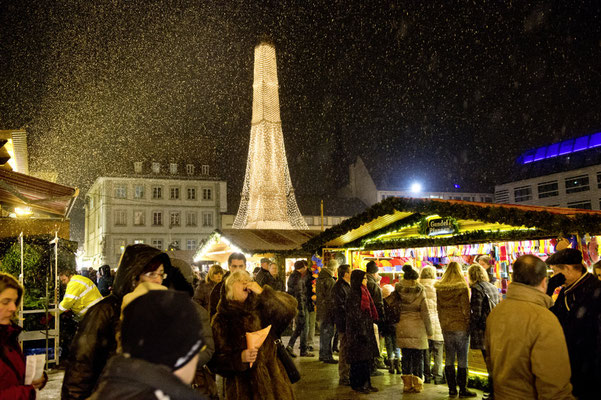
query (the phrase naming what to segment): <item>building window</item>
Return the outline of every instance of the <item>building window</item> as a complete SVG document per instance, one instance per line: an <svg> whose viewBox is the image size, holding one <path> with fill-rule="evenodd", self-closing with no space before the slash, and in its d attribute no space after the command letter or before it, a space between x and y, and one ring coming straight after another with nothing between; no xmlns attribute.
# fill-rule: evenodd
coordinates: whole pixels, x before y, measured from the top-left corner
<svg viewBox="0 0 601 400"><path fill-rule="evenodd" d="M202 165L201 167L201 171L202 175L209 175L209 165Z"/></svg>
<svg viewBox="0 0 601 400"><path fill-rule="evenodd" d="M137 173L142 173L142 169L143 163L141 162L134 162L134 172Z"/></svg>
<svg viewBox="0 0 601 400"><path fill-rule="evenodd" d="M160 250L163 250L163 240L161 239L152 239L151 244L152 242L152 247L154 247Z"/></svg>
<svg viewBox="0 0 601 400"><path fill-rule="evenodd" d="M463 196L462 200L467 201L471 201L473 200L472 197L468 196L464 197Z"/></svg>
<svg viewBox="0 0 601 400"><path fill-rule="evenodd" d="M188 164L187 163L186 168L187 175L191 176L194 175L194 165L192 164Z"/></svg>
<svg viewBox="0 0 601 400"><path fill-rule="evenodd" d="M577 201L575 202L571 202L567 203L567 207L570 208L574 208L592 210L591 201Z"/></svg>
<svg viewBox="0 0 601 400"><path fill-rule="evenodd" d="M540 199L550 197L558 196L559 192L558 191L558 182L556 181L551 181L549 182L539 183L538 186L538 198Z"/></svg>
<svg viewBox="0 0 601 400"><path fill-rule="evenodd" d="M170 215L170 227L175 226L180 226L180 212L171 212Z"/></svg>
<svg viewBox="0 0 601 400"><path fill-rule="evenodd" d="M187 191L187 199L190 200L196 200L196 188L188 188Z"/></svg>
<svg viewBox="0 0 601 400"><path fill-rule="evenodd" d="M127 222L126 220L127 216L126 210L115 210L114 215L114 225L117 226L126 226Z"/></svg>
<svg viewBox="0 0 601 400"><path fill-rule="evenodd" d="M134 225L137 226L141 226L145 225L145 212L142 210L134 210Z"/></svg>
<svg viewBox="0 0 601 400"><path fill-rule="evenodd" d="M505 189L495 192L495 203L509 203L509 193L508 189Z"/></svg>
<svg viewBox="0 0 601 400"><path fill-rule="evenodd" d="M213 213L211 212L203 212L203 227L212 227L213 225Z"/></svg>
<svg viewBox="0 0 601 400"><path fill-rule="evenodd" d="M169 167L170 169L170 174L174 175L177 174L177 163L170 163Z"/></svg>
<svg viewBox="0 0 601 400"><path fill-rule="evenodd" d="M114 243L115 243L115 254L119 255L119 256L124 253L125 248L127 245L127 241L124 239L116 239Z"/></svg>
<svg viewBox="0 0 601 400"><path fill-rule="evenodd" d="M170 190L170 199L172 200L176 200L180 198L179 193L179 187L171 187Z"/></svg>
<svg viewBox="0 0 601 400"><path fill-rule="evenodd" d="M579 175L581 176L570 177L565 179L566 193L575 193L584 191L588 191L590 188L589 183L589 179L588 175Z"/></svg>
<svg viewBox="0 0 601 400"><path fill-rule="evenodd" d="M114 197L118 199L123 199L127 198L127 186L124 184L116 184L114 188Z"/></svg>
<svg viewBox="0 0 601 400"><path fill-rule="evenodd" d="M145 195L144 185L135 185L134 190L134 198L137 199L142 199L146 196Z"/></svg>
<svg viewBox="0 0 601 400"><path fill-rule="evenodd" d="M134 239L134 244L145 244L145 240L143 239Z"/></svg>
<svg viewBox="0 0 601 400"><path fill-rule="evenodd" d="M492 203L492 198L490 197L486 197L482 200L487 203Z"/></svg>
<svg viewBox="0 0 601 400"><path fill-rule="evenodd" d="M532 199L532 190L530 186L524 186L526 187L521 187L514 189L514 196L515 202L519 202L528 201Z"/></svg>
<svg viewBox="0 0 601 400"><path fill-rule="evenodd" d="M196 248L196 240L190 239L188 239L186 249L189 250L195 250Z"/></svg>
<svg viewBox="0 0 601 400"><path fill-rule="evenodd" d="M156 226L161 226L163 225L162 218L162 212L160 211L154 211L153 214L153 225Z"/></svg>
<svg viewBox="0 0 601 400"><path fill-rule="evenodd" d="M597 184L599 189L601 189L601 172L598 172L597 175Z"/></svg>
<svg viewBox="0 0 601 400"><path fill-rule="evenodd" d="M159 174L160 172L160 163L156 162L153 162L152 165L152 172L155 174Z"/></svg>
<svg viewBox="0 0 601 400"><path fill-rule="evenodd" d="M195 212L187 212L186 217L186 226L190 226L194 227L197 226L197 213Z"/></svg>
<svg viewBox="0 0 601 400"><path fill-rule="evenodd" d="M162 199L162 187L160 186L153 186L152 189L152 199Z"/></svg>
<svg viewBox="0 0 601 400"><path fill-rule="evenodd" d="M210 188L203 188L203 200L212 200L212 189Z"/></svg>

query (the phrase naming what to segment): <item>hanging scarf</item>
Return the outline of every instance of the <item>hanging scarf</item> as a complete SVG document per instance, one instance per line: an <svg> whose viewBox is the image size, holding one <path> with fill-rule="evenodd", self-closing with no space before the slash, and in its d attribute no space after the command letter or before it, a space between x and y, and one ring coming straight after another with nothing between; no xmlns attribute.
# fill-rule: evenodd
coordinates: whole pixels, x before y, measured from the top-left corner
<svg viewBox="0 0 601 400"><path fill-rule="evenodd" d="M366 286L361 285L361 310L369 314L373 321L378 321L378 314L375 305L371 296Z"/></svg>

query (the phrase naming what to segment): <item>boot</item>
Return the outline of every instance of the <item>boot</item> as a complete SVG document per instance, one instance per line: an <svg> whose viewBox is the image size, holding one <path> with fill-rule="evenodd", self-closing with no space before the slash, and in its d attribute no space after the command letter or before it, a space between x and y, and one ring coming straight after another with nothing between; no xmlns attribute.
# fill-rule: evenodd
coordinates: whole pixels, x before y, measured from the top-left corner
<svg viewBox="0 0 601 400"><path fill-rule="evenodd" d="M401 375L401 377L403 381L403 393L413 393L413 386L412 375Z"/></svg>
<svg viewBox="0 0 601 400"><path fill-rule="evenodd" d="M477 395L476 393L471 391L467 389L468 375L467 368L457 368L457 380L459 387L459 398L467 398L476 397Z"/></svg>
<svg viewBox="0 0 601 400"><path fill-rule="evenodd" d="M423 383L428 384L432 382L432 379L430 375L425 375L424 378Z"/></svg>
<svg viewBox="0 0 601 400"><path fill-rule="evenodd" d="M450 397L454 397L458 395L457 388L457 384L455 370L454 364L453 366L445 366L444 369L446 379L449 389L449 395Z"/></svg>
<svg viewBox="0 0 601 400"><path fill-rule="evenodd" d="M419 393L423 391L424 387L424 383L421 378L413 375L410 377L412 378L413 388L413 392L415 393Z"/></svg>
<svg viewBox="0 0 601 400"><path fill-rule="evenodd" d="M388 372L391 374L395 374L395 367L397 360L391 359L389 360L388 361L389 367Z"/></svg>
<svg viewBox="0 0 601 400"><path fill-rule="evenodd" d="M395 366L396 374L402 375L401 365L401 361L400 359L396 359L395 362Z"/></svg>

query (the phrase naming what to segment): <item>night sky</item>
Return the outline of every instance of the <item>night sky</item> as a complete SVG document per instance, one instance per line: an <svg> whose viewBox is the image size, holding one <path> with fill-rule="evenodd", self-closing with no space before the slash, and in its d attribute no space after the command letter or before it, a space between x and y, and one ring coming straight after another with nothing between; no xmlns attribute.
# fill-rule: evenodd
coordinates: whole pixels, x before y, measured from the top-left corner
<svg viewBox="0 0 601 400"><path fill-rule="evenodd" d="M216 165L217 174L228 181L229 195L236 200L243 181L250 130L253 60L253 49L262 37L270 37L276 44L283 128L292 180L301 205L304 195L334 192L346 178L348 164L361 155L377 177L389 186L406 187L416 178L422 181L426 190L437 190L455 182L466 188L491 191L495 183L504 181L517 155L529 148L601 130L601 2L597 1L296 1L243 2L235 1L64 0L60 1L0 1L0 129L26 128L29 136L31 170L57 170L60 182L80 188L84 194L97 176L126 171L136 159L207 159Z"/></svg>

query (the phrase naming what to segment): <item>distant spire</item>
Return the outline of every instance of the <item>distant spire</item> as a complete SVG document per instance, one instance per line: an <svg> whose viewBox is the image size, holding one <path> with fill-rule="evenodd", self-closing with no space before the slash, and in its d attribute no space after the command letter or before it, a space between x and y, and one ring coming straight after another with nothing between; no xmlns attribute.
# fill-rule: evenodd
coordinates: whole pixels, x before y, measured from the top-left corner
<svg viewBox="0 0 601 400"><path fill-rule="evenodd" d="M291 181L285 151L280 117L276 57L274 45L267 41L263 41L255 47L255 57L253 91L253 104L249 150L245 177L239 210L233 225L234 228L260 229L308 229L297 206Z"/></svg>

